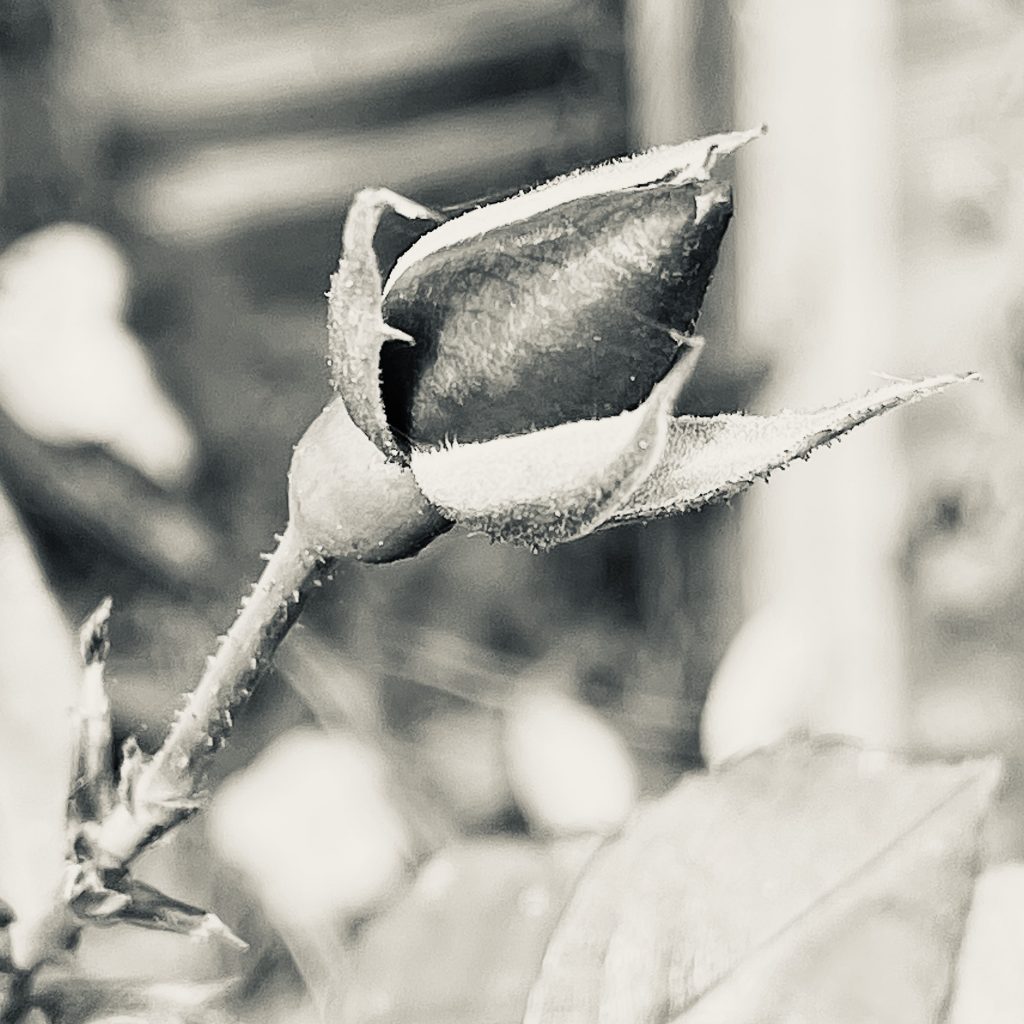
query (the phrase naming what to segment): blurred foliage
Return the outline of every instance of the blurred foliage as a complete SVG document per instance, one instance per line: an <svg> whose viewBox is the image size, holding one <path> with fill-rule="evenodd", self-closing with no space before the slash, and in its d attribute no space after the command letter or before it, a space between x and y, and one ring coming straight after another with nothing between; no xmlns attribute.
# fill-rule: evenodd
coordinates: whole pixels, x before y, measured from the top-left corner
<svg viewBox="0 0 1024 1024"><path fill-rule="evenodd" d="M0 471L69 619L82 619L108 591L116 597L111 672L117 731L155 747L181 691L190 686L285 517L284 481L292 445L325 401L323 300L347 199L358 186L380 181L442 208L506 191L625 149L629 133L622 9L610 0L534 0L521 6L470 0L425 16L411 0L345 3L102 4L16 1L0 10L0 238L5 249L32 230L68 220L96 226L117 242L132 273L124 311L107 323L133 336L169 403L180 410L197 443L194 471L171 483L151 480L97 438L57 447L0 409ZM525 791L506 717L534 686L587 724L644 794L661 792L681 767L698 763L697 728L706 689L740 620L738 513L725 506L692 517L594 536L541 558L508 547L442 539L415 561L385 568L344 567L282 653L279 675L260 688L217 768L240 788L270 769L283 789L271 829L294 813L334 834L365 794L332 792L296 807L271 742L296 727L326 726L330 749L353 744L387 768L372 788L410 830L394 871L402 886L423 860L427 903L464 868L471 880L459 905L470 922L509 911L515 885L528 895L512 909L549 925L556 903L537 895L538 834L559 835L558 822ZM964 368L965 348L991 379L963 422L922 409L908 433L915 501L903 561L912 620L912 674L917 683L912 744L942 754L1004 750L1018 759L1024 728L1019 618L1021 474L1019 470L1021 247L1019 10L998 0L901 3L908 194L908 335L929 366ZM255 1020L313 1019L300 978L329 995L363 934L360 956L390 982L395 966L373 958L399 939L431 949L437 922L420 935L400 920L411 904L369 925L351 903L324 909L334 927L283 920L252 871L217 853L198 821L143 861L146 880L219 913L253 946L248 956L184 944L175 936L90 930L83 939L78 1006L56 985L74 1020L102 1012L125 986L102 981L114 962L125 976L195 979L200 988L134 993L133 1009L154 1019L186 1019L209 996L218 1018L222 976L240 976L231 996ZM686 395L688 412L742 407L767 368L711 350ZM730 61L726 5L700 4L699 82L716 82ZM1024 772L1010 765L1011 813L999 827L997 850L1020 851ZM702 325L711 334L734 323L726 259ZM457 953L476 974L494 951L466 924ZM727 118L728 90L715 90L696 113ZM403 243L400 225L383 226L382 262ZM745 656L756 665L777 635ZM300 847L290 871L306 872ZM975 90L980 68L991 88Z"/></svg>

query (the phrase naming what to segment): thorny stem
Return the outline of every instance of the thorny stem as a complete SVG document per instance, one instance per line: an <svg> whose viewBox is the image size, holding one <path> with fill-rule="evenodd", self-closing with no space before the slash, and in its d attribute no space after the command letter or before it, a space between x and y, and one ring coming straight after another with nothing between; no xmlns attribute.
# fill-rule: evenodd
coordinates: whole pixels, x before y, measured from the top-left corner
<svg viewBox="0 0 1024 1024"><path fill-rule="evenodd" d="M249 697L277 647L298 616L310 591L333 564L308 547L289 525L226 636L222 637L217 652L208 658L205 672L172 726L160 749L127 783L128 792L102 824L92 843L102 867L125 867L150 843L196 811L211 754L221 746L232 728L232 712Z"/></svg>

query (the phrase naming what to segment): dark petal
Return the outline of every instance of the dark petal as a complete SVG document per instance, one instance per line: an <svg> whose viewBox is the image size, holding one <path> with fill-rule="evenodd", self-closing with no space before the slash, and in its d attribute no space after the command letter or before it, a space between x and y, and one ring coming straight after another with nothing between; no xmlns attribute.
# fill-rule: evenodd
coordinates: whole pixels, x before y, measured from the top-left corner
<svg viewBox="0 0 1024 1024"><path fill-rule="evenodd" d="M664 183L581 198L432 253L408 267L391 287L385 301L384 320L416 340L411 350L386 345L382 358L384 397L393 430L419 445L486 440L579 420L607 417L639 406L674 362L683 336L692 332L732 210L729 188L717 180Z"/></svg>

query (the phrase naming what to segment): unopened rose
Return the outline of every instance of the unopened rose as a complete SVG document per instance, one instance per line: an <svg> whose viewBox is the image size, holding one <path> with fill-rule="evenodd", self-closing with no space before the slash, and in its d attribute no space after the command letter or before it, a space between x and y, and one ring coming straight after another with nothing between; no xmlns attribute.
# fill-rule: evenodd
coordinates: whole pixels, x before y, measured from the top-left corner
<svg viewBox="0 0 1024 1024"><path fill-rule="evenodd" d="M716 175L716 161L760 134L756 131L720 135L655 150L559 178L513 197L478 207L430 228L400 256L385 281L373 250L374 232L385 208L427 223L436 215L386 190L367 190L356 197L346 221L341 260L329 294L330 367L337 396L300 444L292 470L292 514L311 544L324 553L381 561L409 555L452 524L540 550L608 526L672 514L731 496L771 471L887 409L938 390L957 377L895 384L862 398L804 415L677 417L676 406L703 344L692 335L732 212L731 187Z"/></svg>

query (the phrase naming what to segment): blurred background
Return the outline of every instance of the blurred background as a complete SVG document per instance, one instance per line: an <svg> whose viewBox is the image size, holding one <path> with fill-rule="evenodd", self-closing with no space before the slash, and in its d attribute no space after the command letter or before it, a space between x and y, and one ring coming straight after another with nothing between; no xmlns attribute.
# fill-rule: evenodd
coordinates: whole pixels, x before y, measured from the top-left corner
<svg viewBox="0 0 1024 1024"><path fill-rule="evenodd" d="M81 957L91 971L180 980L242 975L234 996L254 1019L298 1019L337 998L353 1020L409 1019L397 990L412 984L437 1020L486 1019L491 1005L514 1008L538 953L536 939L508 948L510 928L543 934L588 838L617 828L637 799L661 792L681 770L724 759L794 730L849 734L926 757L1002 752L1011 766L989 845L996 860L1024 853L1024 630L1024 459L1017 435L1024 420L1024 8L1014 0L448 0L161 2L157 0L4 0L0 5L0 479L69 621L80 622L106 593L115 597L110 673L117 732L152 749L286 520L285 479L292 446L326 399L324 297L348 200L360 186L379 183L441 208L508 191L631 150L767 121L769 134L735 158L736 214L699 327L710 342L683 404L689 413L820 407L900 376L979 370L985 381L883 419L733 503L676 520L604 533L542 556L449 534L406 565L344 568L308 610L221 756L212 811L143 861L142 875L179 897L213 908L255 947L248 955L212 954L173 935L89 933ZM437 952L439 902L464 922L442 946L452 971L406 975ZM410 918L378 913L438 849L415 884ZM481 938L488 917L501 946ZM384 227L381 253L399 249Z"/></svg>

